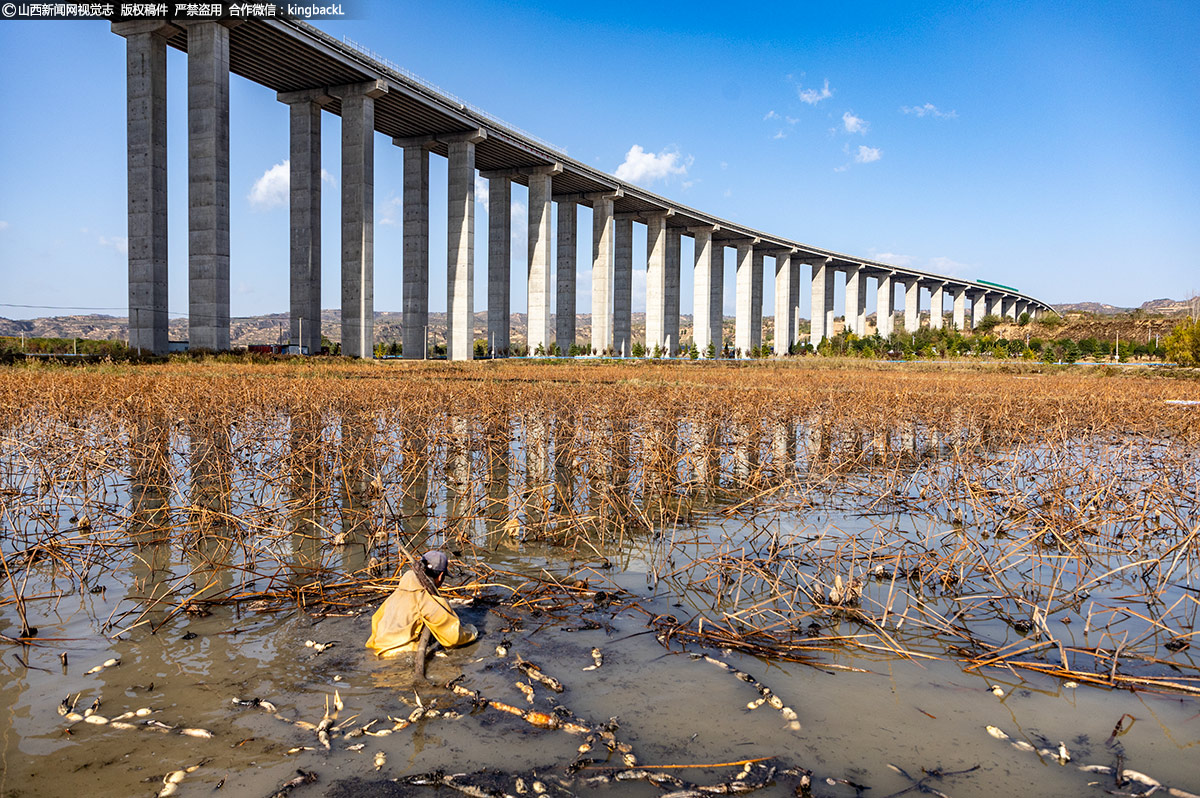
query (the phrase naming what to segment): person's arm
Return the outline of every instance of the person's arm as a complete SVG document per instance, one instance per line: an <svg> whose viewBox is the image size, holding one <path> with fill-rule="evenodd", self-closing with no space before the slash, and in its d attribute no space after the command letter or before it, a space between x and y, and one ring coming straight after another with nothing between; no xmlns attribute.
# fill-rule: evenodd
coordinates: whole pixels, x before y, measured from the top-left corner
<svg viewBox="0 0 1200 798"><path fill-rule="evenodd" d="M461 623L456 613L439 597L434 597L422 591L420 612L423 621L430 629L433 635L444 647L449 648L469 644L476 639L477 633L473 626Z"/></svg>

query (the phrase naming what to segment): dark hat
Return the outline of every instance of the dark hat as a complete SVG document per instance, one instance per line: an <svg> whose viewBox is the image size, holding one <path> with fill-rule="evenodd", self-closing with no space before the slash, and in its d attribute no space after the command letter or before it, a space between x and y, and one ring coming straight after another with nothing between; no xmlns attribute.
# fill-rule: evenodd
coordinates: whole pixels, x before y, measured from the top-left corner
<svg viewBox="0 0 1200 798"><path fill-rule="evenodd" d="M448 566L448 558L446 554L439 550L431 550L424 553L421 558L423 564L426 569L435 573L446 573Z"/></svg>

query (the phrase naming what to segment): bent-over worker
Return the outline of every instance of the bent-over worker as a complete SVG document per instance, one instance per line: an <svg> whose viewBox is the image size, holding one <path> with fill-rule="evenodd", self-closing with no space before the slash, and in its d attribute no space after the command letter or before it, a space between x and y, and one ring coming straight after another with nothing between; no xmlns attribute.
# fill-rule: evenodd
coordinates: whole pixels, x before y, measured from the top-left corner
<svg viewBox="0 0 1200 798"><path fill-rule="evenodd" d="M446 575L449 560L444 552L432 550L422 555L419 564L423 572L420 576L411 568L405 572L398 586L374 614L372 620L372 634L365 645L378 655L386 657L417 650L423 626L428 626L434 638L445 648L466 645L475 641L478 635L474 626L462 623L445 598L436 593ZM432 590L422 584L422 576Z"/></svg>

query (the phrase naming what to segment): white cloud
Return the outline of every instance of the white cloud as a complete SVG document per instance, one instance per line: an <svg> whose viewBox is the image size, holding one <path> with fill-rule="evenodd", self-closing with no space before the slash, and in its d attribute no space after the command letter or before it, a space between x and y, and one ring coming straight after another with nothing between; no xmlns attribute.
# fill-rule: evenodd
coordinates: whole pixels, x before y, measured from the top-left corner
<svg viewBox="0 0 1200 798"><path fill-rule="evenodd" d="M972 268L968 265L944 256L938 256L928 260L928 270L940 274L950 276L956 276Z"/></svg>
<svg viewBox="0 0 1200 798"><path fill-rule="evenodd" d="M778 140L786 138L786 133L781 129L771 138L774 140Z"/></svg>
<svg viewBox="0 0 1200 798"><path fill-rule="evenodd" d="M914 115L918 117L932 116L936 118L957 118L957 112L953 110L945 112L941 111L934 105L926 102L923 106L903 106L901 109L902 113Z"/></svg>
<svg viewBox="0 0 1200 798"><path fill-rule="evenodd" d="M475 179L475 196L476 202L482 204L486 212L489 208L489 181L476 174Z"/></svg>
<svg viewBox="0 0 1200 798"><path fill-rule="evenodd" d="M795 125L800 119L789 116L785 116L785 121L790 125Z"/></svg>
<svg viewBox="0 0 1200 798"><path fill-rule="evenodd" d="M726 170L728 167L728 162L724 161L720 162L720 164L721 170Z"/></svg>
<svg viewBox="0 0 1200 798"><path fill-rule="evenodd" d="M886 252L881 253L873 253L872 258L876 260L896 266L903 267L913 267L917 261L915 257L901 254Z"/></svg>
<svg viewBox="0 0 1200 798"><path fill-rule="evenodd" d="M337 181L333 174L326 169L322 168L321 173L321 178L323 182L328 182L336 186ZM285 163L289 163L286 160Z"/></svg>
<svg viewBox="0 0 1200 798"><path fill-rule="evenodd" d="M869 128L869 123L853 114L852 112L848 111L842 115L843 124L844 128L847 133L860 133L865 134Z"/></svg>
<svg viewBox="0 0 1200 798"><path fill-rule="evenodd" d="M811 105L815 105L821 101L832 97L833 93L829 86L829 81L825 78L822 89L798 89L798 94L801 101Z"/></svg>
<svg viewBox="0 0 1200 798"><path fill-rule="evenodd" d="M252 207L257 210L266 210L289 203L290 165L289 159L284 161L269 168L254 183L249 193L248 198Z"/></svg>
<svg viewBox="0 0 1200 798"><path fill-rule="evenodd" d="M691 188L695 184L696 180L689 180L683 181L680 185L681 189L687 190Z"/></svg>
<svg viewBox="0 0 1200 798"><path fill-rule="evenodd" d="M616 169L615 176L619 179L633 183L648 183L674 175L685 175L692 160L689 156L686 162L682 162L678 151L663 151L657 154L647 152L639 145L634 144L627 153L624 162Z"/></svg>
<svg viewBox="0 0 1200 798"><path fill-rule="evenodd" d="M389 192L389 194L385 201L380 205L377 214L377 222L381 225L391 227L398 227L402 226L402 197L393 192Z"/></svg>
<svg viewBox="0 0 1200 798"><path fill-rule="evenodd" d="M123 255L128 255L128 237L116 236L111 237L103 236L99 236L98 240L98 244L103 247L110 248Z"/></svg>
<svg viewBox="0 0 1200 798"><path fill-rule="evenodd" d="M8 229L9 225L8 221L0 220L0 231Z"/></svg>
<svg viewBox="0 0 1200 798"><path fill-rule="evenodd" d="M869 163L877 161L882 158L882 150L879 148L869 147L864 145L860 145L857 152L854 157L855 162L860 163Z"/></svg>
<svg viewBox="0 0 1200 798"><path fill-rule="evenodd" d="M872 252L872 259L895 266L907 268L916 268L938 274L949 276L956 276L972 270L971 266L944 256L937 256L924 259L909 255L889 252Z"/></svg>
<svg viewBox="0 0 1200 798"><path fill-rule="evenodd" d="M526 204L515 200L511 202L510 209L511 253L519 263L526 263L528 255L527 251L529 226L528 211Z"/></svg>
<svg viewBox="0 0 1200 798"><path fill-rule="evenodd" d="M763 121L778 119L780 118L779 114L775 110L771 110L763 117Z"/></svg>

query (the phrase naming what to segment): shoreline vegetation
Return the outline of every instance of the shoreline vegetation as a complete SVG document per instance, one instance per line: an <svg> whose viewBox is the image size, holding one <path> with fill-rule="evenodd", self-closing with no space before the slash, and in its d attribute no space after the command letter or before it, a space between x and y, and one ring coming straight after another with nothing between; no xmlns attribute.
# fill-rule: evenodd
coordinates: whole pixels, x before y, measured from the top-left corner
<svg viewBox="0 0 1200 798"><path fill-rule="evenodd" d="M843 321L834 322L835 335L816 344L794 343L783 357L774 354L770 319L765 320L762 347L746 352L733 348L731 330L726 329L725 345L700 352L691 341L689 328L680 329L684 350L672 359L660 348L649 350L639 338L640 331L635 324L632 348L626 361L663 360L785 360L840 357L862 360L993 361L1024 361L1059 365L1117 363L1147 363L1188 366L1200 366L1200 319L1144 315L1136 313L1119 316L1084 315L1079 313L1030 319L1027 313L1015 320L988 315L967 334L950 327L923 327L914 333L901 331L884 338L874 334L859 336L845 330ZM0 336L0 363L10 363L26 357L69 356L73 358L160 362L166 357L145 356L121 340L74 337L36 337ZM563 352L555 345L529 352L519 327L514 330L512 349L492 353L482 337L474 342L475 359L587 357L617 357L617 351L598 352L578 343ZM168 358L195 358L210 354L245 356L262 363L273 355L296 353L284 340L280 327L279 343L236 344L230 353L175 352ZM373 352L377 360L403 357L401 344L381 334ZM433 334L425 358L432 360L445 359L444 337ZM340 355L340 343L324 337L321 355ZM804 323L799 336L807 339Z"/></svg>

